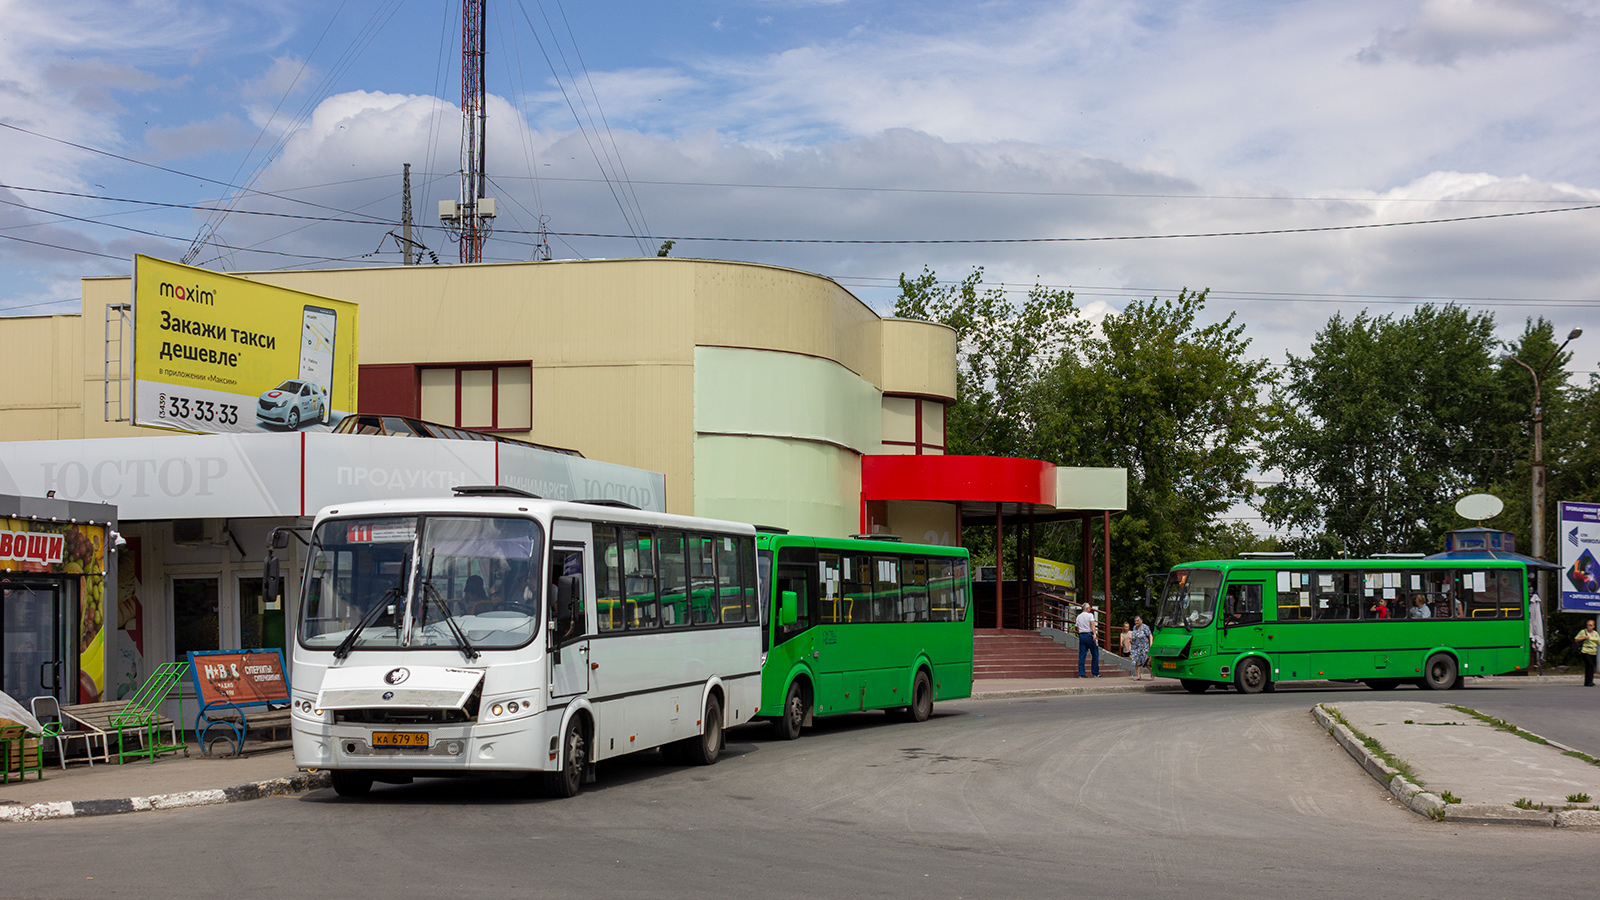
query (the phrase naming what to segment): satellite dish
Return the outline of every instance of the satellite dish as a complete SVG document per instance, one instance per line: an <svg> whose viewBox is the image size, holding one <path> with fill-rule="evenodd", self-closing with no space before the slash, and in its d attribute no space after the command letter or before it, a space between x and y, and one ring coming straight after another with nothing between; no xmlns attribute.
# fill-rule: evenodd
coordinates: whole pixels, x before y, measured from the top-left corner
<svg viewBox="0 0 1600 900"><path fill-rule="evenodd" d="M1501 512L1504 508L1504 504L1501 499L1491 494L1479 493L1465 496L1458 500L1454 507L1457 514L1466 519L1481 521L1492 518Z"/></svg>

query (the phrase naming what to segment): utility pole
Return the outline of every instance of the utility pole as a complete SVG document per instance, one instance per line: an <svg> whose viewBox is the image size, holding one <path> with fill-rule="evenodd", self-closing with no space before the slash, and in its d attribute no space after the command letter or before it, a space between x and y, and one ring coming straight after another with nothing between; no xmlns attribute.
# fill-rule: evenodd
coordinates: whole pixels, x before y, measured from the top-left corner
<svg viewBox="0 0 1600 900"><path fill-rule="evenodd" d="M462 108L461 182L459 199L440 201L440 215L452 237L459 241L461 263L481 262L482 246L496 212L494 199L485 196L486 179L485 172L486 126L484 63L486 40L486 0L463 0L462 17Z"/></svg>
<svg viewBox="0 0 1600 900"><path fill-rule="evenodd" d="M403 265L415 265L412 250L413 246L411 233L413 217L411 195L410 172L410 163L404 163L403 174L402 230Z"/></svg>

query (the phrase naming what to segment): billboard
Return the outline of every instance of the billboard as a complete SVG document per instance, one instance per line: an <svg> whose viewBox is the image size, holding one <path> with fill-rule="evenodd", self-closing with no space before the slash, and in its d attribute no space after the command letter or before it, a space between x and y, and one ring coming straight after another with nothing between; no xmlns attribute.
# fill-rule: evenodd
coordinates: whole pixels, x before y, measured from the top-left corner
<svg viewBox="0 0 1600 900"><path fill-rule="evenodd" d="M185 431L223 433L328 430L357 407L357 305L137 254L134 261L134 424Z"/></svg>
<svg viewBox="0 0 1600 900"><path fill-rule="evenodd" d="M1600 503L1560 502L1559 506L1558 527L1562 571L1559 575L1559 611L1600 614L1600 553Z"/></svg>

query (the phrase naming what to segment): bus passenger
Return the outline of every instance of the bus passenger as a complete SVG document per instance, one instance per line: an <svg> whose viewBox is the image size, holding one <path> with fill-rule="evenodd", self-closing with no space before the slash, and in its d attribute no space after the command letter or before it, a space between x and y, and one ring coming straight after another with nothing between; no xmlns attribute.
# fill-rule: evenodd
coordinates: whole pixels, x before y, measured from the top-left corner
<svg viewBox="0 0 1600 900"><path fill-rule="evenodd" d="M1414 619L1426 619L1431 618L1432 613L1423 595L1421 594L1415 594L1412 599L1412 606L1410 616Z"/></svg>
<svg viewBox="0 0 1600 900"><path fill-rule="evenodd" d="M1374 618L1379 619L1388 619L1390 616L1386 599L1379 597L1372 611Z"/></svg>

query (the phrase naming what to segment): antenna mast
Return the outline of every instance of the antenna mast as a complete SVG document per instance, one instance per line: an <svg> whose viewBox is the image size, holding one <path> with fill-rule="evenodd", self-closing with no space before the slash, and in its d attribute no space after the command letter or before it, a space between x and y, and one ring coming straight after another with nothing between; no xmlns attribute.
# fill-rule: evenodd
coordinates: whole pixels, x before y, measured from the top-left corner
<svg viewBox="0 0 1600 900"><path fill-rule="evenodd" d="M486 42L486 0L462 0L462 108L461 182L459 199L440 201L440 215L452 237L459 241L461 263L481 263L482 246L496 212L494 199L485 196L486 98L483 67Z"/></svg>

